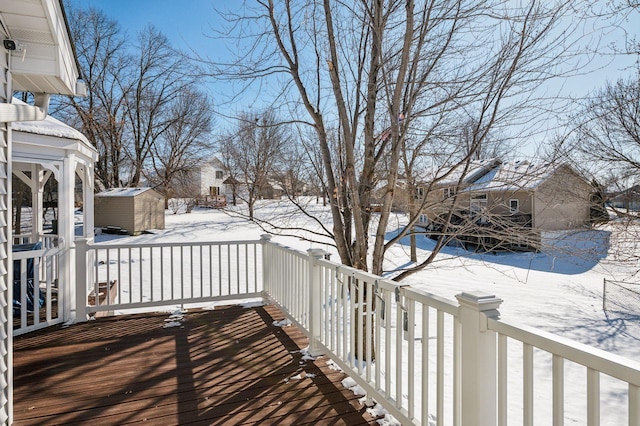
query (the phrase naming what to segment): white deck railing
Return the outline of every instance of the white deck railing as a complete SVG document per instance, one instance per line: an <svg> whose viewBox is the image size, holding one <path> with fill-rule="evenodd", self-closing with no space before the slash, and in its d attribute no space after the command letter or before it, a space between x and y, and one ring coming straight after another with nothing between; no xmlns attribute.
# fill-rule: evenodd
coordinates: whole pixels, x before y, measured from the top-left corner
<svg viewBox="0 0 640 426"><path fill-rule="evenodd" d="M46 244L43 249L12 252L13 266L13 334L18 335L46 327L63 321L60 311L63 295L58 292L59 249L51 244Z"/></svg>
<svg viewBox="0 0 640 426"><path fill-rule="evenodd" d="M78 253L91 257L91 268L80 272L90 279L81 297L86 301L87 288L97 289L100 281L118 280L119 292L115 301L108 298L103 306L86 306L86 313L261 296L278 307L308 335L312 354L326 353L367 392L369 398L380 403L403 424L440 425L487 425L640 424L640 363L528 327L518 326L499 318L500 298L478 293L461 293L455 302L327 260L322 250L313 249L303 253L272 242L265 235L261 241L153 245L77 244Z"/></svg>
<svg viewBox="0 0 640 426"><path fill-rule="evenodd" d="M259 241L247 241L216 243L183 243L138 245L134 244L88 244L83 240L76 240L78 277L77 294L79 319L93 313L189 304L244 298L262 297L262 276ZM91 293L100 302L87 307L87 297ZM113 293L105 290L106 283L114 283L117 290Z"/></svg>

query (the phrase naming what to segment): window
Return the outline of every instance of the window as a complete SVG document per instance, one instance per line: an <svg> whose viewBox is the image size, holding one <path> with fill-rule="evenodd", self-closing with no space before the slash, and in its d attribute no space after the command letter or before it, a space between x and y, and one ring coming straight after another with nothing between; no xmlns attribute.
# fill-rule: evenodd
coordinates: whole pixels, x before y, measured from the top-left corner
<svg viewBox="0 0 640 426"><path fill-rule="evenodd" d="M222 179L223 177L223 171L216 171L215 174L216 179Z"/></svg>
<svg viewBox="0 0 640 426"><path fill-rule="evenodd" d="M510 199L509 204L510 208L510 212L511 214L515 214L519 212L519 200L517 199Z"/></svg>
<svg viewBox="0 0 640 426"><path fill-rule="evenodd" d="M480 194L478 195L472 195L470 202L470 208L472 216L479 215L479 223L486 223L489 221L485 215L485 211L487 207L487 194Z"/></svg>
<svg viewBox="0 0 640 426"><path fill-rule="evenodd" d="M210 186L212 187L209 187L209 195L214 196L219 195L219 188L214 186Z"/></svg>
<svg viewBox="0 0 640 426"><path fill-rule="evenodd" d="M420 214L419 217L418 221L418 225L426 227L429 223L428 216L424 214Z"/></svg>
<svg viewBox="0 0 640 426"><path fill-rule="evenodd" d="M424 188L422 187L416 187L414 196L416 199L420 199L424 197Z"/></svg>
<svg viewBox="0 0 640 426"><path fill-rule="evenodd" d="M454 187L448 187L443 189L444 197L444 199L452 198L456 193L456 188Z"/></svg>

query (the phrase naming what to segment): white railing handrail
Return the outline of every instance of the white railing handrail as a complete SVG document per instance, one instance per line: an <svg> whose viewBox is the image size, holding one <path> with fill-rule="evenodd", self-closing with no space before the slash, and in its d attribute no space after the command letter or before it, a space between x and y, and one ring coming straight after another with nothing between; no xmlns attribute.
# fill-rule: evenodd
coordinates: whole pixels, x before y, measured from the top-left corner
<svg viewBox="0 0 640 426"><path fill-rule="evenodd" d="M525 325L518 325L514 322L498 319L487 318L487 324L489 329L498 333L540 349L586 367L593 368L602 373L640 387L640 362L615 354L542 330Z"/></svg>
<svg viewBox="0 0 640 426"><path fill-rule="evenodd" d="M143 247L155 247L155 248L172 246L173 247L185 247L205 245L210 246L238 245L255 244L260 244L261 240L240 240L218 241L209 241L177 242L153 243L121 243L116 241L114 242L102 242L98 243L94 242L86 242L89 249L135 249Z"/></svg>

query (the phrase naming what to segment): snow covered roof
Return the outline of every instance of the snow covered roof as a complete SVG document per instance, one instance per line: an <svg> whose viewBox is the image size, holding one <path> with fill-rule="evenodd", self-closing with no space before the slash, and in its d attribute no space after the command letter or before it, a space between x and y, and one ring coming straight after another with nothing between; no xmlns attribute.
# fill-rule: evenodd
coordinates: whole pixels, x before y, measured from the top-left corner
<svg viewBox="0 0 640 426"><path fill-rule="evenodd" d="M467 181L470 185L468 190L509 190L528 189L533 190L555 172L559 166L546 163L533 164L526 161L505 162L496 165L485 173L478 177Z"/></svg>
<svg viewBox="0 0 640 426"><path fill-rule="evenodd" d="M91 144L88 140L82 133L68 125L48 115L43 121L32 121L12 122L12 128L14 131L18 131L41 135L81 141L88 146L93 148ZM12 102L14 104L21 104L25 105L25 103L13 97Z"/></svg>
<svg viewBox="0 0 640 426"><path fill-rule="evenodd" d="M133 197L153 189L149 187L136 187L134 188L111 188L96 194L96 196L105 197Z"/></svg>
<svg viewBox="0 0 640 426"><path fill-rule="evenodd" d="M557 171L560 167L570 167L565 164L559 164L545 162L533 163L526 161L519 161L503 162L498 159L487 159L472 162L462 180L466 191L476 191L480 190L495 191L533 190ZM459 166L443 180L437 183L441 186L457 185L461 178L464 171L464 166ZM441 170L437 175L441 176L445 173Z"/></svg>

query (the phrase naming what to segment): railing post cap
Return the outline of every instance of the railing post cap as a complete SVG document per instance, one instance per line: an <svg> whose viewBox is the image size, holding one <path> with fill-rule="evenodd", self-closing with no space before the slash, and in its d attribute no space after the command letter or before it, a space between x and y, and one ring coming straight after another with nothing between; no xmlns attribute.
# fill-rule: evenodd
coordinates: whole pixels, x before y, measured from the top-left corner
<svg viewBox="0 0 640 426"><path fill-rule="evenodd" d="M267 242L271 240L272 236L273 235L267 234L262 234L260 237L261 241L263 242Z"/></svg>
<svg viewBox="0 0 640 426"><path fill-rule="evenodd" d="M502 299L498 298L494 295L480 291L472 291L468 292L463 292L455 296L460 304L475 308L479 311L483 311L496 310L500 306L503 301Z"/></svg>
<svg viewBox="0 0 640 426"><path fill-rule="evenodd" d="M308 255L319 259L320 258L324 257L325 253L326 252L322 249L318 248L311 248L307 250Z"/></svg>

